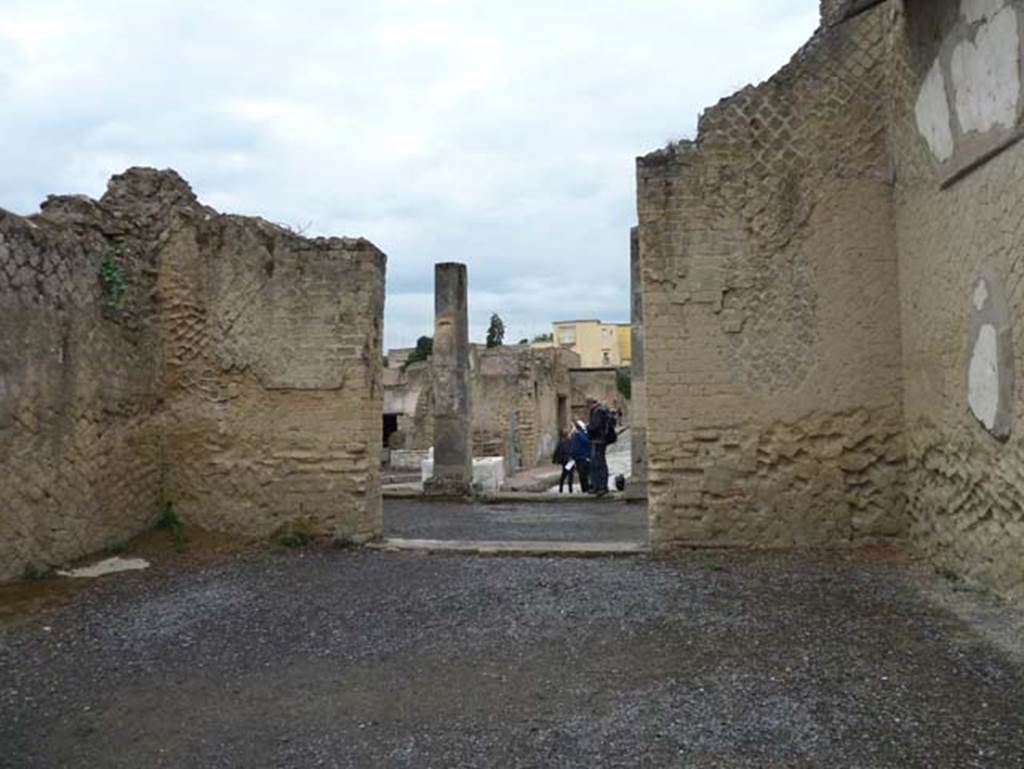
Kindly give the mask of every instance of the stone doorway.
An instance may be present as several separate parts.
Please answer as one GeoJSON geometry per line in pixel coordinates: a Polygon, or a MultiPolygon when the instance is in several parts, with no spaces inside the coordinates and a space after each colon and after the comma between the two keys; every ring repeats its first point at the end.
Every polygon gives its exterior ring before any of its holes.
{"type": "MultiPolygon", "coordinates": [[[[412,378],[400,369],[388,376],[384,402],[419,413],[423,392],[433,395],[431,449],[425,449],[419,478],[396,477],[384,486],[384,547],[403,549],[467,549],[472,551],[610,554],[645,552],[648,544],[646,506],[630,504],[616,493],[598,498],[584,493],[576,472],[573,487],[558,488],[563,466],[552,461],[556,446],[573,417],[574,392],[581,388],[616,407],[608,393],[607,373],[614,389],[615,370],[587,371],[583,382],[574,384],[573,371],[580,371],[578,354],[555,348],[534,349],[525,344],[482,349],[469,343],[466,265],[446,263],[435,265],[435,333],[425,381],[414,398],[412,378]]],[[[608,454],[609,480],[630,473],[630,440],[625,434],[608,454]]],[[[384,434],[407,424],[386,405],[384,434]]],[[[394,472],[396,455],[415,453],[391,451],[388,469],[394,472]]],[[[387,361],[408,360],[397,350],[387,361]]]]}
{"type": "Polygon", "coordinates": [[[383,448],[387,449],[391,448],[390,443],[391,438],[399,429],[399,414],[389,414],[385,413],[383,416],[383,448]]]}

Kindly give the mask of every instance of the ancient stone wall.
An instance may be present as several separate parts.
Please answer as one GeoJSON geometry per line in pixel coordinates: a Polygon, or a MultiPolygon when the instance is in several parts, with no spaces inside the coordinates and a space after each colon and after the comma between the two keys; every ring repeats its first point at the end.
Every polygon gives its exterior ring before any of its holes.
{"type": "Polygon", "coordinates": [[[647,441],[652,540],[659,546],[696,543],[769,546],[840,543],[863,537],[905,534],[901,360],[896,254],[888,167],[886,109],[888,8],[882,4],[822,30],[773,79],[724,100],[701,117],[696,143],[681,142],[638,160],[638,198],[646,358],[647,441]]]}
{"type": "Polygon", "coordinates": [[[568,407],[570,392],[569,367],[579,361],[578,355],[570,351],[558,349],[531,349],[526,346],[475,350],[473,386],[473,424],[474,446],[478,456],[507,455],[510,430],[510,414],[514,415],[514,452],[518,458],[520,467],[530,467],[548,463],[557,442],[561,421],[568,422],[568,407]],[[560,397],[567,411],[562,415],[558,414],[560,397]]]}
{"type": "Polygon", "coordinates": [[[384,258],[367,240],[305,239],[262,221],[196,211],[180,211],[166,232],[159,277],[164,369],[169,409],[166,448],[168,494],[185,518],[209,529],[267,534],[298,517],[316,531],[336,531],[357,539],[367,539],[380,529],[381,319],[384,297],[384,258]]]}
{"type": "Polygon", "coordinates": [[[1024,516],[1018,340],[1024,280],[1024,143],[1024,3],[1020,0],[823,0],[821,31],[775,78],[723,101],[703,117],[697,142],[675,145],[639,161],[640,245],[645,327],[652,525],[655,541],[767,545],[831,541],[908,531],[939,565],[1015,598],[1024,597],[1024,516]]]}
{"type": "MultiPolygon", "coordinates": [[[[624,397],[618,388],[617,378],[620,370],[613,368],[575,368],[570,371],[570,379],[572,386],[572,406],[573,418],[585,421],[589,418],[585,399],[592,397],[599,401],[620,412],[622,426],[630,424],[630,401],[624,397]]],[[[622,369],[624,374],[629,374],[630,368],[622,369]]]]}
{"type": "Polygon", "coordinates": [[[1024,316],[1024,147],[1019,143],[1024,105],[1021,92],[1024,3],[999,0],[907,2],[892,29],[894,60],[891,109],[901,289],[909,469],[908,496],[914,536],[944,567],[1016,597],[1024,596],[1024,414],[1015,372],[1023,371],[1019,338],[1014,338],[1024,316]]]}
{"type": "Polygon", "coordinates": [[[397,415],[398,430],[391,438],[390,449],[420,451],[430,449],[433,443],[433,402],[432,371],[430,361],[419,361],[411,364],[385,370],[384,403],[384,413],[397,415]]]}
{"type": "MultiPolygon", "coordinates": [[[[570,368],[579,364],[579,356],[571,351],[556,348],[534,349],[524,346],[505,346],[489,349],[474,344],[470,354],[471,424],[474,457],[515,455],[517,468],[549,463],[562,421],[568,422],[572,390],[570,368]],[[559,412],[560,402],[565,407],[565,414],[559,412]]],[[[433,400],[431,396],[429,362],[410,365],[387,389],[387,401],[392,409],[401,409],[400,434],[396,439],[403,449],[428,449],[432,444],[433,400]]]]}
{"type": "Polygon", "coordinates": [[[50,198],[40,214],[26,219],[0,210],[0,580],[16,577],[30,567],[42,568],[118,542],[153,524],[161,501],[161,402],[158,309],[153,299],[156,261],[148,231],[131,222],[137,209],[118,205],[103,206],[85,198],[50,198]],[[108,280],[98,278],[105,267],[108,280]]]}
{"type": "Polygon", "coordinates": [[[152,524],[167,502],[190,524],[259,537],[298,520],[310,530],[364,539],[380,531],[380,335],[383,306],[384,256],[365,240],[305,239],[261,220],[224,216],[198,202],[186,183],[173,173],[134,169],[114,179],[100,202],[79,198],[51,198],[40,214],[27,219],[0,212],[0,464],[0,578],[15,576],[29,563],[56,564],[133,535],[152,524]]]}

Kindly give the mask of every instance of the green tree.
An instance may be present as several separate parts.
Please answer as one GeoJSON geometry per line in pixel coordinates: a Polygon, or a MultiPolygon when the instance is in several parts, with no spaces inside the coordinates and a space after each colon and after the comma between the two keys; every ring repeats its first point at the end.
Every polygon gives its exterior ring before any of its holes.
{"type": "Polygon", "coordinates": [[[550,342],[554,340],[553,333],[546,333],[544,334],[539,334],[535,336],[532,341],[540,343],[541,342],[550,342]]]}
{"type": "Polygon", "coordinates": [[[497,313],[493,313],[491,317],[489,326],[487,331],[486,342],[486,348],[500,347],[503,343],[505,331],[504,323],[497,313]]]}
{"type": "Polygon", "coordinates": [[[627,400],[631,399],[631,370],[627,368],[617,369],[616,376],[616,384],[618,392],[627,400]]]}
{"type": "Polygon", "coordinates": [[[417,341],[415,348],[410,354],[402,366],[403,370],[413,363],[427,360],[432,355],[433,345],[433,337],[421,336],[417,341]]]}

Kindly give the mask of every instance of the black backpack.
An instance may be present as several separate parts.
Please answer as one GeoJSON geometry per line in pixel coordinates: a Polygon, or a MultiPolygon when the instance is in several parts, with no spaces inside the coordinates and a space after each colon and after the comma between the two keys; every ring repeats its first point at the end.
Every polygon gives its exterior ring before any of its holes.
{"type": "Polygon", "coordinates": [[[616,443],[618,438],[617,431],[617,418],[614,412],[608,410],[607,412],[605,434],[605,441],[608,445],[616,443]]]}

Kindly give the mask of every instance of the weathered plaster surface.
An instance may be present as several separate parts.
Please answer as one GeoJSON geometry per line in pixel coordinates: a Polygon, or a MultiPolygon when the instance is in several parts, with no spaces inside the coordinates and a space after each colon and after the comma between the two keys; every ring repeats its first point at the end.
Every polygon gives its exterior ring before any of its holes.
{"type": "MultiPolygon", "coordinates": [[[[909,34],[906,54],[915,62],[913,68],[920,70],[923,56],[928,63],[927,75],[922,76],[918,70],[911,80],[918,83],[914,113],[918,132],[942,168],[947,181],[956,178],[992,154],[1004,148],[1017,137],[1019,128],[1022,66],[1020,31],[1020,21],[1024,8],[1018,0],[964,1],[959,7],[951,0],[936,3],[908,0],[905,16],[912,21],[906,27],[892,26],[909,34]]],[[[903,54],[894,49],[897,59],[903,54]]],[[[905,18],[897,13],[895,20],[905,18]]]]}
{"type": "MultiPolygon", "coordinates": [[[[963,20],[984,26],[984,19],[1019,11],[1020,3],[962,3],[960,16],[943,14],[948,4],[919,2],[895,22],[893,41],[911,41],[911,47],[894,58],[890,137],[897,183],[894,190],[900,270],[906,430],[908,450],[907,491],[913,538],[938,563],[955,572],[984,583],[1009,596],[1024,598],[1024,498],[1021,494],[1024,459],[1015,372],[1022,364],[1012,337],[1024,314],[1020,289],[1024,266],[1021,245],[1024,241],[1024,148],[1012,145],[946,189],[940,189],[941,173],[913,138],[918,132],[910,106],[925,73],[915,67],[915,59],[930,67],[932,58],[914,56],[936,33],[942,43],[940,58],[971,35],[963,20]]],[[[991,145],[957,132],[955,155],[968,158],[991,145]]],[[[1019,57],[1019,40],[1006,35],[996,58],[1019,57]]],[[[1000,84],[980,82],[977,90],[998,89],[1000,84]]]]}
{"type": "Polygon", "coordinates": [[[974,40],[966,39],[960,42],[953,51],[950,65],[957,117],[964,132],[987,132],[997,127],[1012,128],[1017,122],[1020,91],[1020,70],[1018,16],[1014,9],[1006,8],[980,24],[976,31],[974,40]]]}
{"type": "Polygon", "coordinates": [[[926,77],[915,107],[915,114],[918,128],[936,158],[941,161],[946,161],[952,156],[954,147],[950,121],[951,117],[947,97],[945,80],[940,62],[936,60],[926,77]]]}
{"type": "Polygon", "coordinates": [[[972,350],[968,379],[968,401],[973,412],[980,422],[990,431],[994,430],[996,417],[999,409],[999,360],[997,346],[997,333],[995,327],[990,324],[983,324],[980,329],[972,350]]]}
{"type": "Polygon", "coordinates": [[[1006,4],[1006,0],[962,0],[961,13],[964,19],[968,23],[974,23],[990,19],[1003,10],[1006,4]]]}

